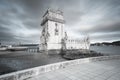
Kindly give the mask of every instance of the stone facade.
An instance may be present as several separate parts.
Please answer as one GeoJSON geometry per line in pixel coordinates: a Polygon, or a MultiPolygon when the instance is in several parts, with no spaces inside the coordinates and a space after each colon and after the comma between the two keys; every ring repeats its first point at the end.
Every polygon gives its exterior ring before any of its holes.
{"type": "Polygon", "coordinates": [[[67,49],[89,49],[90,44],[89,42],[89,38],[88,38],[81,40],[77,40],[69,39],[68,34],[67,36],[67,31],[66,33],[64,29],[65,25],[65,21],[63,16],[63,12],[59,10],[55,10],[57,11],[49,9],[48,9],[44,15],[43,18],[42,23],[41,21],[42,30],[40,38],[40,43],[41,41],[40,46],[40,50],[58,50],[62,48],[67,49]]]}

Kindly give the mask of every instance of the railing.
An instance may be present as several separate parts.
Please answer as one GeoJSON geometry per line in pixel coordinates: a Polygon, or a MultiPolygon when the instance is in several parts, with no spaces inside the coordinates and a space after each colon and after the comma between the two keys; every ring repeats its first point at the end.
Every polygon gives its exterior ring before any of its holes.
{"type": "Polygon", "coordinates": [[[120,55],[110,55],[112,56],[108,56],[94,57],[81,59],[71,60],[72,61],[67,61],[56,63],[51,64],[43,66],[32,68],[28,69],[15,72],[3,75],[0,76],[0,80],[24,80],[29,78],[32,77],[39,75],[42,73],[43,73],[55,70],[67,67],[68,66],[75,65],[83,63],[92,62],[97,61],[101,61],[115,59],[120,59],[120,55]]]}

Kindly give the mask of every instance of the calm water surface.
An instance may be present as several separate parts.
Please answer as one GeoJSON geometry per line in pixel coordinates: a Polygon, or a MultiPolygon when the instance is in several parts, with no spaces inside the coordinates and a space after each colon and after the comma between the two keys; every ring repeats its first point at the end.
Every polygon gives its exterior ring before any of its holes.
{"type": "MultiPolygon", "coordinates": [[[[58,62],[65,61],[67,60],[63,59],[60,55],[48,55],[37,53],[29,52],[25,52],[19,51],[17,52],[0,52],[0,74],[3,74],[11,72],[25,69],[34,67],[44,65],[58,62]]],[[[116,55],[120,55],[120,46],[92,46],[91,45],[90,50],[92,50],[105,54],[116,55]]]]}
{"type": "MultiPolygon", "coordinates": [[[[64,59],[59,55],[47,55],[39,53],[22,52],[8,52],[8,54],[5,53],[4,55],[0,55],[0,74],[8,73],[11,72],[25,69],[39,66],[48,64],[53,63],[64,61],[66,60],[64,59]]],[[[1,53],[3,54],[5,52],[0,52],[1,53]]]]}
{"type": "Polygon", "coordinates": [[[120,55],[120,46],[92,46],[91,45],[90,50],[93,50],[104,54],[115,55],[120,55]]]}

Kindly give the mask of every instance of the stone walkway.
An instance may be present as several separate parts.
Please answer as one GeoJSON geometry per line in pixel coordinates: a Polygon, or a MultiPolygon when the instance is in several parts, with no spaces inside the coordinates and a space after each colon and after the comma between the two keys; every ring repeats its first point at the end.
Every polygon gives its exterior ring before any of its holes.
{"type": "Polygon", "coordinates": [[[108,60],[106,61],[101,61],[86,63],[81,64],[67,67],[68,68],[65,68],[53,71],[41,74],[38,76],[32,78],[26,79],[29,80],[120,80],[120,60],[108,60]]]}

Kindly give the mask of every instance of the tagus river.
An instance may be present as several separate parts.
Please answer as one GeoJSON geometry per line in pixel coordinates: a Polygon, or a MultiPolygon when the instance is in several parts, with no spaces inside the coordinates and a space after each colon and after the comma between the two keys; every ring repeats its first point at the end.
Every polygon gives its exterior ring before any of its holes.
{"type": "Polygon", "coordinates": [[[115,55],[120,55],[120,46],[92,46],[91,45],[90,50],[93,50],[104,54],[115,55]]]}
{"type": "MultiPolygon", "coordinates": [[[[3,74],[16,71],[25,69],[38,66],[44,65],[48,64],[53,63],[64,61],[66,60],[64,59],[59,55],[47,55],[39,53],[30,52],[26,52],[18,51],[16,52],[0,52],[0,75],[3,74]]],[[[120,46],[92,46],[91,45],[90,50],[95,50],[93,51],[99,52],[104,54],[115,55],[119,55],[120,53],[120,46]]]]}

